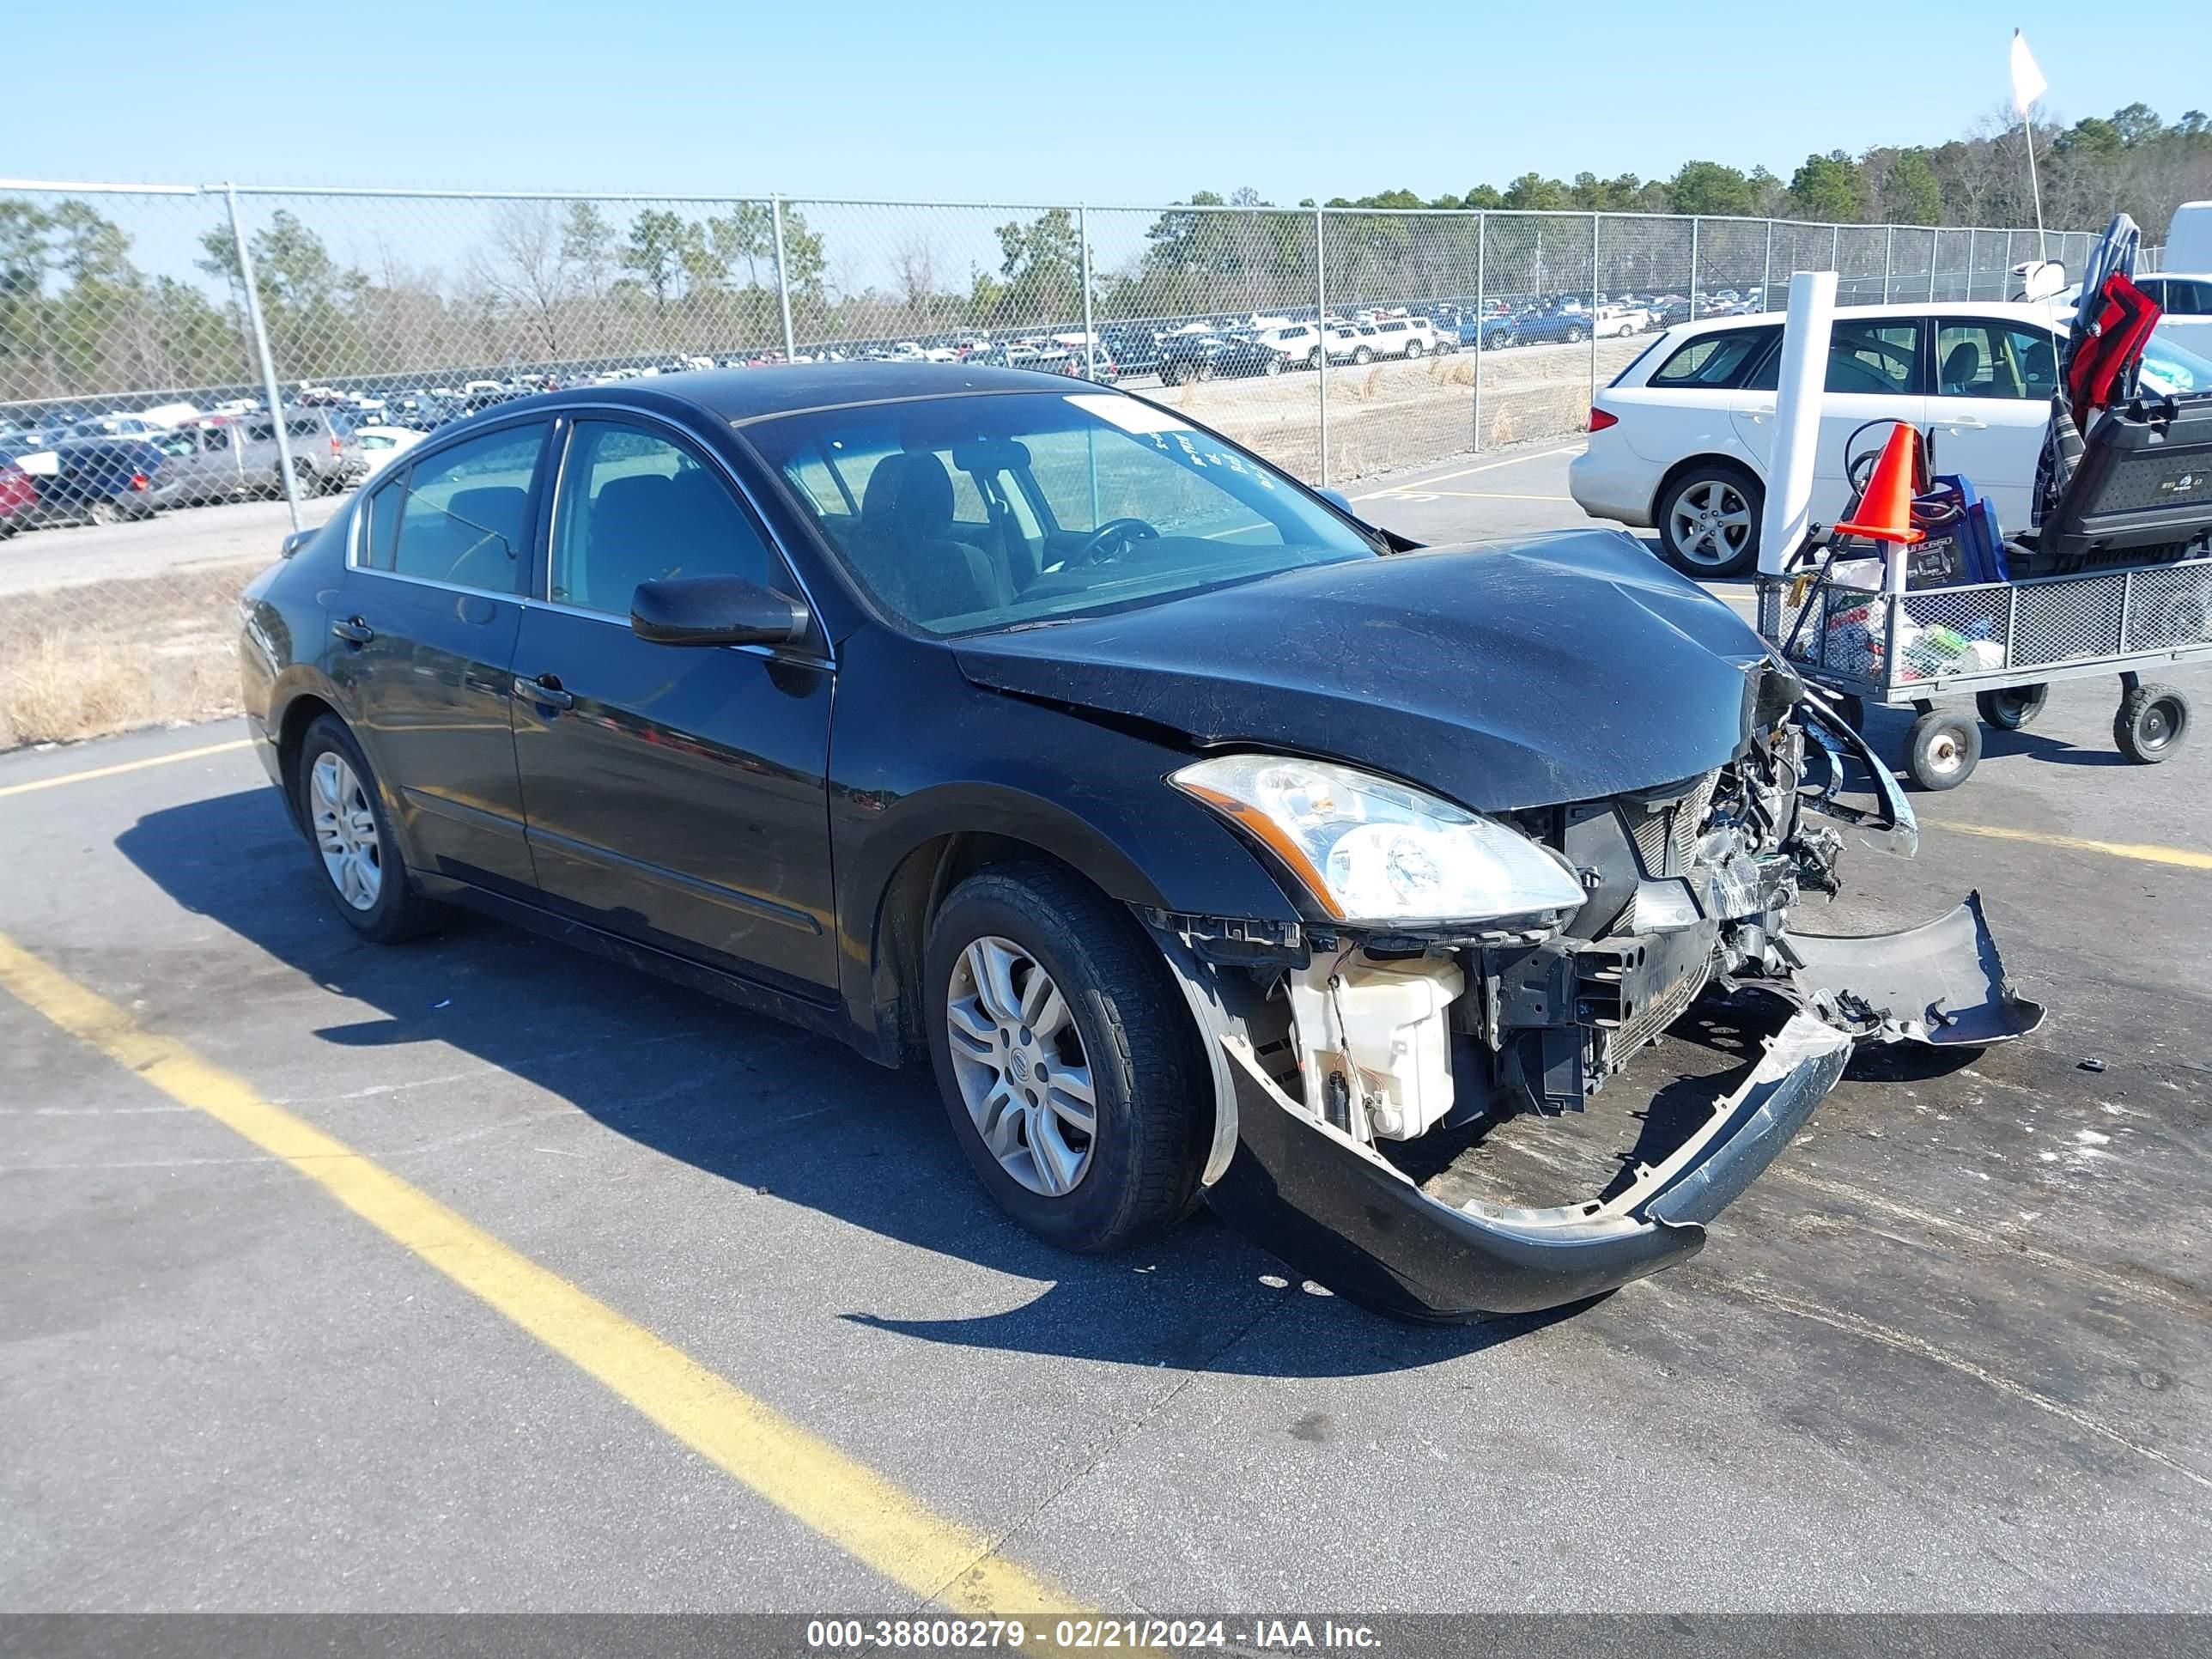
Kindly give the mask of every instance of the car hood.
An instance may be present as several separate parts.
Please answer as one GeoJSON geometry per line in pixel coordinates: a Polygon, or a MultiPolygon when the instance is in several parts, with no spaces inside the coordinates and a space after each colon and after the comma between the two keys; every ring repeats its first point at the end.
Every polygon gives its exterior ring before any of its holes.
{"type": "Polygon", "coordinates": [[[1199,747],[1267,748],[1342,760],[1434,790],[1474,810],[1492,811],[1587,799],[1690,777],[1725,763],[1745,738],[1765,645],[1723,603],[1658,563],[1640,544],[1619,532],[1584,530],[1494,544],[1437,548],[1292,572],[1125,612],[1040,624],[954,641],[961,671],[977,685],[1170,728],[1199,747]]]}

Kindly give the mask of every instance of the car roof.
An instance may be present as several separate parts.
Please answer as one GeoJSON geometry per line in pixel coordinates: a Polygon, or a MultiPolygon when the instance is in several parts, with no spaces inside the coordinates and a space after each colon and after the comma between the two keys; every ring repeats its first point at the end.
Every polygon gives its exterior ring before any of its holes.
{"type": "Polygon", "coordinates": [[[863,359],[842,363],[774,365],[757,368],[701,370],[574,388],[506,401],[494,406],[501,417],[538,409],[556,409],[582,398],[635,397],[642,408],[663,398],[683,401],[732,424],[829,408],[872,403],[988,393],[1085,391],[1115,396],[1110,388],[1072,381],[1064,374],[977,365],[863,359]]]}
{"type": "MultiPolygon", "coordinates": [[[[2014,319],[2049,325],[2063,325],[2045,301],[1944,301],[1864,306],[1837,306],[1836,315],[1840,319],[1874,320],[1893,318],[1964,318],[2014,319]]],[[[1779,326],[1787,317],[1784,310],[1702,319],[1679,324],[1668,331],[1676,337],[1687,337],[1707,332],[1762,325],[1779,326]]]]}

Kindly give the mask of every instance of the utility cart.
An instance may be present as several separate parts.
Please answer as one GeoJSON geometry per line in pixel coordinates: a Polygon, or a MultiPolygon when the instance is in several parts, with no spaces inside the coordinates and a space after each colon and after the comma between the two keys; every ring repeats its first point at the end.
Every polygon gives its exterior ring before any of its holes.
{"type": "Polygon", "coordinates": [[[1943,529],[1936,540],[1905,525],[1937,498],[1909,499],[1911,431],[1899,426],[1860,496],[1875,524],[1842,523],[1796,550],[1790,571],[1760,578],[1758,629],[1808,681],[1836,696],[1856,726],[1868,702],[1917,710],[1905,757],[1909,776],[1923,789],[1950,789],[1972,774],[1982,752],[1980,726],[1960,709],[1936,708],[1936,697],[1971,692],[1981,720],[2006,731],[2026,727],[2042,708],[2051,682],[2112,675],[2123,688],[2113,725],[2116,745],[2130,762],[2154,764],[2176,751],[2187,734],[2191,705],[2181,691],[2147,678],[2212,655],[2212,396],[2136,396],[2096,416],[2086,439],[2068,444],[2039,531],[2000,546],[1993,520],[1964,479],[1944,480],[1952,492],[1929,520],[1943,529]],[[1860,535],[1890,538],[1887,548],[1855,539],[1860,535]]]}
{"type": "Polygon", "coordinates": [[[2114,742],[2126,758],[2142,764],[2162,761],[2181,746],[2190,720],[2190,703],[2181,690],[2148,679],[2179,665],[2212,658],[2212,556],[2125,569],[1895,592],[1871,592],[1832,581],[1824,570],[1760,580],[1758,627],[1807,681],[1834,695],[1856,727],[1868,702],[1917,710],[1905,756],[1907,774],[1923,789],[1948,790],[1970,776],[1981,755],[1981,730],[1972,714],[1935,706],[1936,697],[1972,693],[1979,719],[2003,730],[2021,730],[2040,713],[2051,682],[2114,675],[2123,688],[2114,721],[2114,742]]]}

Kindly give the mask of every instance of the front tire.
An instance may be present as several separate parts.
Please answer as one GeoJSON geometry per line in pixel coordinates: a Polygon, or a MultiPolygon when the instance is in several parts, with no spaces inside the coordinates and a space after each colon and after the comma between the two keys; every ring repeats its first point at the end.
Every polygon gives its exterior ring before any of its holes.
{"type": "Polygon", "coordinates": [[[1404,356],[1409,360],[1417,360],[1424,356],[1424,348],[1419,339],[1408,342],[1404,356]]]}
{"type": "Polygon", "coordinates": [[[1047,865],[1018,864],[990,867],[965,880],[948,898],[932,927],[924,969],[924,1016],[935,1073],[954,1134],[979,1179],[1004,1211],[1031,1232],[1065,1249],[1092,1255],[1121,1249],[1162,1231],[1186,1213],[1195,1195],[1206,1146],[1206,1075],[1189,1014],[1135,920],[1073,875],[1047,865]]]}
{"type": "Polygon", "coordinates": [[[1921,789],[1935,792],[1947,791],[1964,782],[1975,769],[1982,753],[1981,727],[1976,721],[1956,711],[1932,709],[1920,714],[1909,733],[1906,771],[1921,789]]]}
{"type": "Polygon", "coordinates": [[[444,910],[414,890],[391,827],[374,774],[349,730],[333,716],[325,715],[310,726],[294,763],[292,787],[297,817],[313,848],[325,890],[342,917],[358,932],[378,943],[396,944],[434,930],[445,921],[444,910]]]}
{"type": "Polygon", "coordinates": [[[1352,362],[1356,366],[1364,367],[1373,362],[1373,354],[1370,349],[1363,345],[1356,349],[1352,355],[1352,362]]]}
{"type": "Polygon", "coordinates": [[[1698,464],[1675,480],[1662,495],[1656,518],[1667,561],[1692,578],[1717,579],[1740,575],[1753,567],[1758,556],[1759,518],[1763,505],[1763,486],[1745,470],[1718,460],[1698,464]]]}
{"type": "Polygon", "coordinates": [[[2185,696],[2173,687],[2154,684],[2136,686],[2125,693],[2114,718],[2115,744],[2128,761],[2138,764],[2161,763],[2182,746],[2189,726],[2190,708],[2185,696]]]}
{"type": "Polygon", "coordinates": [[[1572,345],[1581,343],[1586,337],[1583,330],[1578,326],[1571,325],[1565,331],[1564,336],[1564,343],[1572,345]]]}

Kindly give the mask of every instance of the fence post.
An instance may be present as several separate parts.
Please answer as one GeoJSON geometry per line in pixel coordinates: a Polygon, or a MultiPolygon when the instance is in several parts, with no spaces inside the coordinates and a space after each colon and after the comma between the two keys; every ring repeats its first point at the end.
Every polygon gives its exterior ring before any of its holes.
{"type": "Polygon", "coordinates": [[[1762,283],[1762,313],[1772,309],[1772,260],[1774,234],[1774,222],[1770,218],[1765,224],[1765,243],[1762,283]]]}
{"type": "Polygon", "coordinates": [[[1483,447],[1481,406],[1483,372],[1483,343],[1486,328],[1486,230],[1487,213],[1486,210],[1478,214],[1478,258],[1475,302],[1476,317],[1473,396],[1473,423],[1472,445],[1474,452],[1480,453],[1483,447]]]}
{"type": "Polygon", "coordinates": [[[1938,227],[1930,229],[1930,249],[1926,303],[1933,304],[1936,297],[1936,272],[1940,256],[1942,228],[1938,227]]]}
{"type": "Polygon", "coordinates": [[[1079,204],[1078,214],[1080,254],[1080,277],[1082,287],[1082,320],[1085,342],[1085,379],[1095,382],[1097,379],[1097,359],[1093,314],[1091,254],[1087,229],[1087,204],[1079,204]]]}
{"type": "Polygon", "coordinates": [[[1319,486],[1326,488],[1328,481],[1328,427],[1327,389],[1330,356],[1330,339],[1327,325],[1325,228],[1324,209],[1316,204],[1315,214],[1316,244],[1316,327],[1319,338],[1317,365],[1320,447],[1319,486]]]}
{"type": "Polygon", "coordinates": [[[1592,258],[1590,276],[1590,295],[1591,320],[1589,365],[1589,400],[1594,404],[1598,384],[1597,360],[1598,356],[1597,333],[1598,277],[1600,254],[1600,213],[1592,212],[1592,258]]]}
{"type": "Polygon", "coordinates": [[[783,218],[783,199],[779,193],[771,196],[775,258],[783,337],[785,359],[787,363],[795,361],[796,355],[787,263],[783,218]]]}
{"type": "Polygon", "coordinates": [[[1698,320],[1698,286],[1701,220],[1693,215],[1692,224],[1692,239],[1689,265],[1688,299],[1689,321],[1698,320]]]}
{"type": "Polygon", "coordinates": [[[1976,265],[1976,252],[1977,234],[1975,228],[1969,227],[1969,246],[1965,299],[1970,302],[1974,299],[1973,290],[1976,265]]]}
{"type": "Polygon", "coordinates": [[[1892,224],[1886,227],[1882,303],[1890,303],[1893,259],[1895,225],[1892,224]]]}
{"type": "Polygon", "coordinates": [[[269,405],[281,477],[293,531],[303,529],[297,477],[294,470],[284,412],[258,294],[256,276],[234,185],[227,182],[224,186],[249,323],[256,347],[264,394],[269,405]]]}
{"type": "Polygon", "coordinates": [[[1840,256],[1840,224],[1832,225],[1832,249],[1830,269],[1841,277],[1840,256]]]}

